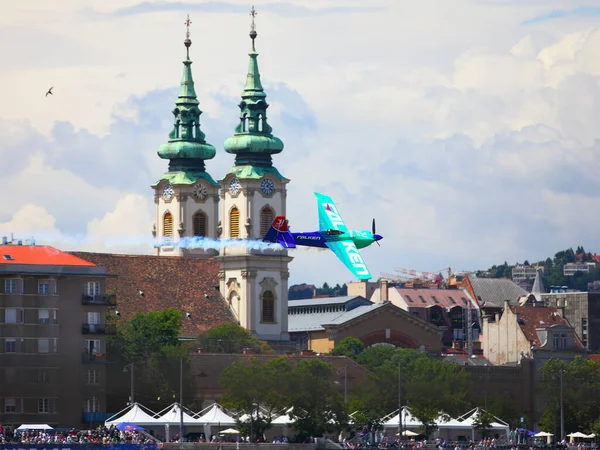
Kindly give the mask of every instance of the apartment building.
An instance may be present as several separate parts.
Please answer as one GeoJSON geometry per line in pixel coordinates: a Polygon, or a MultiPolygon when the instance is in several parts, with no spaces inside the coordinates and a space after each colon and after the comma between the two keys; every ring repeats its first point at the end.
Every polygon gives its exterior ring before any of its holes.
{"type": "Polygon", "coordinates": [[[588,273],[592,270],[594,270],[596,266],[596,262],[578,262],[574,263],[568,263],[563,266],[563,272],[564,276],[571,276],[575,275],[575,273],[579,272],[588,273]]]}
{"type": "Polygon", "coordinates": [[[544,266],[533,266],[515,265],[512,269],[512,280],[516,283],[523,282],[531,279],[535,279],[538,270],[541,270],[544,274],[544,266]]]}
{"type": "Polygon", "coordinates": [[[106,402],[105,338],[107,305],[113,300],[104,291],[107,274],[105,268],[48,246],[13,244],[4,239],[0,249],[0,423],[19,425],[23,423],[46,423],[53,426],[78,427],[102,420],[106,402]]]}

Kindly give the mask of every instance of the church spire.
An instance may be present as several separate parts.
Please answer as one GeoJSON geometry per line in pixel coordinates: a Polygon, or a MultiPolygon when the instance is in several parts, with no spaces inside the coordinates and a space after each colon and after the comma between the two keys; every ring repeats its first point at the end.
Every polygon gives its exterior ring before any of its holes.
{"type": "Polygon", "coordinates": [[[255,25],[256,12],[253,5],[250,15],[251,19],[251,30],[249,35],[252,41],[252,49],[249,54],[250,58],[246,82],[239,107],[241,111],[240,124],[236,127],[234,136],[227,139],[224,145],[226,152],[236,155],[235,166],[249,166],[267,168],[272,167],[272,154],[280,153],[284,146],[280,139],[272,135],[272,129],[268,123],[266,111],[269,106],[266,101],[266,95],[261,83],[257,59],[258,54],[255,47],[255,40],[257,36],[255,25]]]}
{"type": "Polygon", "coordinates": [[[199,102],[195,91],[191,68],[192,62],[189,57],[189,49],[192,43],[189,30],[191,22],[188,14],[186,22],[186,38],[184,42],[186,49],[186,58],[183,62],[184,66],[180,89],[175,108],[172,112],[174,116],[174,127],[169,136],[169,141],[159,147],[158,154],[160,158],[169,159],[169,172],[183,172],[204,173],[205,168],[204,161],[213,158],[216,153],[215,147],[205,141],[205,135],[200,128],[200,116],[203,112],[198,108],[199,102]]]}

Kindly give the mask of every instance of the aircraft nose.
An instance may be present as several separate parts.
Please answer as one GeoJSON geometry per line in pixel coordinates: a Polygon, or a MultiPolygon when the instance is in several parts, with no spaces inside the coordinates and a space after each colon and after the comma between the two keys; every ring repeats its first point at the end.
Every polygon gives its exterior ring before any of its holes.
{"type": "Polygon", "coordinates": [[[373,236],[375,241],[379,241],[379,240],[383,239],[383,236],[382,236],[378,234],[374,234],[373,236]]]}

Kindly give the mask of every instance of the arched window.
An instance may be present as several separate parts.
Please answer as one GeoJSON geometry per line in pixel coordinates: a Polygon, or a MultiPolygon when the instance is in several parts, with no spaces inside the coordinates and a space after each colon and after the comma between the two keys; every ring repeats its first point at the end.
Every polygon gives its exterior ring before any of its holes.
{"type": "Polygon", "coordinates": [[[258,131],[261,132],[263,131],[263,118],[262,114],[259,114],[258,117],[258,131]]]}
{"type": "Polygon", "coordinates": [[[171,213],[168,212],[164,214],[163,221],[163,236],[165,241],[167,242],[171,242],[173,238],[173,217],[172,217],[171,213]]]}
{"type": "Polygon", "coordinates": [[[243,119],[243,130],[244,132],[248,132],[249,130],[249,119],[246,114],[244,114],[243,119]]]}
{"type": "Polygon", "coordinates": [[[275,323],[274,298],[274,294],[270,291],[264,291],[262,298],[262,323],[275,323]]]}
{"type": "Polygon", "coordinates": [[[265,236],[269,229],[274,219],[274,212],[272,208],[266,206],[261,210],[260,221],[260,236],[265,236]]]}
{"type": "Polygon", "coordinates": [[[207,236],[206,227],[206,214],[202,212],[198,212],[194,214],[192,221],[193,223],[193,236],[203,237],[207,236]]]}
{"type": "Polygon", "coordinates": [[[236,239],[240,239],[240,227],[239,210],[234,206],[230,212],[230,238],[236,239]]]}

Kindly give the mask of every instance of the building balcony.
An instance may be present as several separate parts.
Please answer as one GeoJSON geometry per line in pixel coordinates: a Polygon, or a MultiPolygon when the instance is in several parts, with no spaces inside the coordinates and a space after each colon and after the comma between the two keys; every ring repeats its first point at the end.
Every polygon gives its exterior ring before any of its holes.
{"type": "Polygon", "coordinates": [[[106,354],[102,353],[92,353],[85,351],[82,354],[82,362],[85,364],[102,364],[106,362],[106,354]]]}
{"type": "Polygon", "coordinates": [[[82,326],[82,334],[106,334],[106,325],[104,324],[92,324],[84,323],[82,326]]]}
{"type": "Polygon", "coordinates": [[[82,305],[115,305],[115,295],[92,295],[82,294],[82,305]]]}

